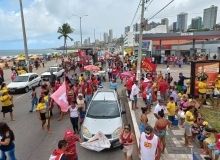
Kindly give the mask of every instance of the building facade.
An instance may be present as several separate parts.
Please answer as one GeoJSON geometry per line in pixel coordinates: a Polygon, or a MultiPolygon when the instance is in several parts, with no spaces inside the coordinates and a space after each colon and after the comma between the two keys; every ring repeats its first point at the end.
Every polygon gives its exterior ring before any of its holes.
{"type": "Polygon", "coordinates": [[[128,32],[130,32],[130,26],[126,26],[128,27],[125,27],[125,34],[128,32]]]}
{"type": "Polygon", "coordinates": [[[153,21],[150,23],[150,30],[156,27],[157,25],[157,23],[153,21]]]}
{"type": "Polygon", "coordinates": [[[177,28],[177,22],[173,22],[173,32],[175,32],[177,28]]]}
{"type": "Polygon", "coordinates": [[[108,33],[104,32],[103,36],[105,44],[106,43],[108,43],[108,33]]]}
{"type": "Polygon", "coordinates": [[[166,25],[167,29],[167,32],[169,32],[169,28],[168,25],[169,27],[169,22],[168,18],[163,18],[165,19],[161,19],[161,25],[166,25]]]}
{"type": "Polygon", "coordinates": [[[217,14],[218,7],[213,5],[209,8],[204,9],[203,16],[203,27],[201,28],[206,29],[214,29],[216,24],[217,14]]]}
{"type": "Polygon", "coordinates": [[[194,17],[196,18],[192,18],[191,23],[190,29],[198,29],[196,30],[201,29],[202,29],[202,17],[194,17]]]}
{"type": "Polygon", "coordinates": [[[144,19],[143,24],[144,25],[143,30],[147,31],[148,19],[144,19]]]}
{"type": "Polygon", "coordinates": [[[87,42],[89,41],[86,39],[84,41],[84,46],[87,46],[89,44],[87,42]]]}
{"type": "Polygon", "coordinates": [[[133,25],[133,32],[137,32],[140,31],[140,24],[137,23],[133,25]]]}
{"type": "Polygon", "coordinates": [[[87,42],[88,45],[90,45],[90,37],[88,37],[87,42]]]}
{"type": "Polygon", "coordinates": [[[111,28],[109,31],[109,42],[112,42],[113,40],[113,30],[111,28]]]}
{"type": "Polygon", "coordinates": [[[187,27],[188,13],[185,13],[183,12],[177,15],[177,29],[179,29],[181,31],[187,31],[187,27]]]}

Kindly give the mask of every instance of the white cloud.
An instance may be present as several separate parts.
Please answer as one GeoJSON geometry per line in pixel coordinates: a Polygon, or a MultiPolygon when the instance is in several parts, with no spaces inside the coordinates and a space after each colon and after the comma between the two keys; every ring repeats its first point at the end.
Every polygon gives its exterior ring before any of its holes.
{"type": "Polygon", "coordinates": [[[41,40],[41,43],[46,44],[55,44],[55,41],[54,40],[48,41],[50,40],[41,40]]]}
{"type": "Polygon", "coordinates": [[[35,38],[34,40],[30,39],[27,41],[27,44],[36,44],[38,42],[35,38]]]}

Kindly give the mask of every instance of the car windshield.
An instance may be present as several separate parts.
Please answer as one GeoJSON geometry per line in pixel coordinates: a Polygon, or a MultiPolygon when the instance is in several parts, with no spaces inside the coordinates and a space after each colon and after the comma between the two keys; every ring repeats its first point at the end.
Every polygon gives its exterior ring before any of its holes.
{"type": "Polygon", "coordinates": [[[91,102],[87,115],[88,117],[93,118],[101,118],[105,119],[112,118],[120,117],[120,115],[118,105],[116,101],[95,101],[91,102]]]}
{"type": "Polygon", "coordinates": [[[27,82],[29,77],[27,76],[17,76],[14,80],[13,82],[27,82]]]}
{"type": "Polygon", "coordinates": [[[48,72],[57,72],[57,69],[55,68],[49,68],[45,71],[48,72]]]}

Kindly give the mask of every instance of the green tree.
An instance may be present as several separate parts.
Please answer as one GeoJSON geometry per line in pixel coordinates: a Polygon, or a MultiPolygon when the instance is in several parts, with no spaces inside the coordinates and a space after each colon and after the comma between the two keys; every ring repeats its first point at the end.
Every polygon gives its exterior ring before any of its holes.
{"type": "Polygon", "coordinates": [[[58,39],[62,39],[60,38],[64,37],[64,51],[66,46],[66,54],[67,52],[67,42],[66,42],[68,38],[72,41],[74,40],[67,34],[70,34],[74,32],[74,29],[70,27],[71,26],[67,23],[65,23],[60,27],[59,27],[57,32],[61,34],[58,38],[58,39]]]}

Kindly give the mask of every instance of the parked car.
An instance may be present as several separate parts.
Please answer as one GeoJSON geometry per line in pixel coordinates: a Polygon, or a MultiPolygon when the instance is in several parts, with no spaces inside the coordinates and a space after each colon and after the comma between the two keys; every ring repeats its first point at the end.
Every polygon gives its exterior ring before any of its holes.
{"type": "Polygon", "coordinates": [[[64,69],[58,66],[53,66],[49,68],[45,71],[46,72],[42,74],[41,77],[43,80],[49,80],[49,78],[51,74],[50,72],[54,72],[52,73],[54,74],[58,77],[62,77],[65,71],[64,69]]]}
{"type": "Polygon", "coordinates": [[[111,144],[111,148],[114,148],[120,146],[119,139],[120,134],[123,127],[123,123],[122,114],[125,114],[126,112],[122,110],[122,105],[117,93],[115,90],[107,89],[101,89],[103,90],[98,90],[94,95],[89,105],[87,113],[86,113],[84,121],[81,128],[81,138],[83,141],[87,141],[92,137],[99,131],[101,131],[109,140],[111,144]]]}
{"type": "Polygon", "coordinates": [[[16,77],[13,82],[11,82],[8,86],[7,84],[7,89],[10,89],[10,93],[22,92],[26,92],[27,93],[31,87],[36,86],[41,86],[42,84],[41,77],[36,73],[25,73],[27,74],[22,74],[16,77]]]}

